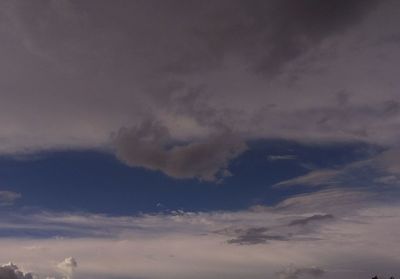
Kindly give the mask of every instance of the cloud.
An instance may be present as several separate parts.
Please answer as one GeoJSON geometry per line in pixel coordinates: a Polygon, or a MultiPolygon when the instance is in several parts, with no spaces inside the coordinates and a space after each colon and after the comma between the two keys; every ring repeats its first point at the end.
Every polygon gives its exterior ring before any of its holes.
{"type": "MultiPolygon", "coordinates": [[[[398,130],[397,64],[398,52],[393,42],[373,43],[396,32],[397,15],[393,13],[397,5],[368,0],[290,1],[207,1],[203,2],[174,0],[160,4],[155,1],[136,1],[110,5],[108,1],[97,1],[94,8],[90,1],[43,1],[35,2],[15,1],[1,5],[2,25],[0,32],[4,42],[0,49],[2,61],[0,87],[2,101],[0,105],[0,154],[28,153],[58,149],[109,149],[112,142],[110,135],[121,128],[138,126],[150,116],[165,125],[173,142],[187,142],[185,154],[201,143],[213,142],[218,127],[226,127],[232,131],[236,141],[272,138],[306,141],[359,140],[384,144],[397,142],[398,130]],[[391,59],[383,60],[381,54],[389,55],[391,59]]],[[[169,170],[173,176],[194,176],[179,171],[169,170]]],[[[199,176],[213,177],[212,170],[199,176]]],[[[157,170],[161,167],[148,164],[157,170]]]]}
{"type": "MultiPolygon", "coordinates": [[[[310,235],[312,230],[308,231],[304,230],[292,230],[285,228],[286,224],[282,224],[277,227],[248,227],[250,228],[231,230],[233,229],[225,229],[217,232],[228,236],[235,235],[235,238],[229,239],[226,243],[232,244],[247,245],[266,244],[272,241],[278,241],[307,240],[318,240],[318,238],[304,237],[306,235],[310,235]]],[[[304,226],[311,223],[317,223],[323,221],[329,220],[333,220],[334,218],[332,214],[315,214],[308,217],[291,220],[287,225],[288,227],[295,226],[304,226]]]]}
{"type": "Polygon", "coordinates": [[[280,73],[283,67],[320,43],[323,39],[336,33],[341,32],[356,22],[367,12],[375,1],[361,1],[357,0],[345,1],[335,1],[315,2],[306,0],[292,2],[294,1],[286,1],[256,2],[245,6],[246,10],[253,18],[253,24],[243,27],[251,34],[244,37],[244,39],[254,39],[250,36],[258,36],[264,39],[264,43],[259,46],[265,50],[259,50],[258,56],[259,62],[254,62],[258,71],[268,75],[280,73]],[[264,18],[258,11],[260,10],[269,11],[268,15],[264,18]],[[267,24],[271,24],[274,28],[266,28],[267,24]]]}
{"type": "Polygon", "coordinates": [[[268,158],[269,161],[273,161],[286,160],[295,160],[297,157],[294,155],[269,155],[268,158]]]}
{"type": "Polygon", "coordinates": [[[314,170],[302,176],[297,177],[288,180],[282,181],[274,185],[276,187],[280,187],[297,185],[318,186],[322,184],[326,184],[328,183],[340,173],[338,170],[331,170],[327,169],[329,170],[314,170]]]}
{"type": "Polygon", "coordinates": [[[0,206],[6,206],[14,204],[14,202],[20,198],[21,198],[21,194],[15,192],[9,191],[0,191],[0,206]]]}
{"type": "Polygon", "coordinates": [[[309,217],[304,218],[291,221],[289,224],[289,226],[302,225],[306,225],[313,222],[317,221],[321,221],[330,220],[334,219],[334,216],[332,214],[328,214],[320,215],[322,214],[317,214],[309,217]]]}
{"type": "Polygon", "coordinates": [[[226,241],[230,244],[251,245],[258,244],[262,244],[266,243],[270,240],[274,240],[283,241],[288,240],[288,237],[280,235],[270,235],[265,233],[268,231],[268,228],[258,227],[260,228],[249,228],[244,230],[240,230],[238,231],[238,235],[236,238],[226,241]]]}
{"type": "Polygon", "coordinates": [[[317,267],[305,267],[299,268],[292,266],[290,266],[277,273],[279,278],[280,279],[297,279],[303,277],[315,277],[313,278],[321,277],[326,272],[322,269],[317,267]]]}
{"type": "Polygon", "coordinates": [[[121,129],[114,139],[117,157],[129,165],[136,167],[144,167],[153,170],[159,170],[170,176],[177,178],[196,178],[207,181],[214,181],[219,177],[223,177],[229,174],[228,167],[229,161],[244,152],[247,148],[246,144],[229,131],[224,131],[217,135],[212,137],[205,141],[182,144],[174,144],[167,128],[159,123],[153,122],[144,122],[140,126],[129,129],[121,129]]]}
{"type": "Polygon", "coordinates": [[[0,266],[0,278],[3,279],[32,279],[34,278],[32,274],[30,273],[25,273],[19,270],[19,268],[15,265],[11,263],[8,264],[0,266]]]}
{"type": "MultiPolygon", "coordinates": [[[[51,279],[55,279],[59,277],[55,276],[51,276],[53,277],[45,276],[39,276],[35,274],[30,273],[26,273],[20,270],[17,265],[11,263],[0,266],[0,278],[3,279],[38,279],[42,278],[51,279]]],[[[70,257],[65,259],[56,266],[62,271],[62,273],[67,277],[61,277],[64,279],[69,279],[73,277],[74,271],[77,266],[77,263],[74,258],[70,257]]]]}
{"type": "Polygon", "coordinates": [[[78,267],[76,260],[72,257],[67,257],[69,258],[66,258],[61,262],[57,264],[57,267],[61,270],[63,274],[67,276],[67,277],[65,278],[70,279],[73,277],[75,269],[78,267]]]}
{"type": "MultiPolygon", "coordinates": [[[[374,201],[377,197],[376,193],[359,189],[339,188],[330,188],[308,194],[308,193],[292,196],[282,201],[274,207],[278,210],[282,210],[292,212],[315,213],[321,214],[326,211],[335,216],[340,216],[344,214],[344,212],[353,210],[355,205],[360,206],[372,205],[379,202],[378,200],[374,201]],[[338,200],[340,200],[340,207],[336,205],[338,200]],[[320,212],[322,208],[323,212],[320,212]]],[[[382,198],[386,195],[379,195],[382,198]]]]}
{"type": "Polygon", "coordinates": [[[273,187],[300,186],[330,186],[363,184],[363,187],[369,187],[383,185],[392,185],[393,187],[397,186],[400,178],[400,160],[398,159],[400,154],[398,148],[388,148],[370,156],[368,158],[346,164],[340,167],[336,167],[335,169],[319,169],[313,170],[306,174],[276,183],[273,187]]]}
{"type": "MultiPolygon", "coordinates": [[[[374,201],[376,194],[348,189],[330,189],[311,193],[301,194],[287,198],[274,206],[258,206],[236,212],[223,211],[219,212],[195,212],[175,211],[156,214],[143,214],[136,216],[126,216],[114,217],[102,214],[97,214],[41,212],[29,214],[4,214],[0,216],[1,224],[0,235],[7,237],[32,237],[40,239],[61,237],[66,238],[113,238],[127,232],[132,232],[147,235],[155,235],[159,232],[172,232],[192,230],[200,234],[216,233],[229,239],[236,238],[247,240],[254,238],[260,238],[279,235],[295,237],[304,233],[303,226],[294,226],[302,224],[313,224],[306,233],[308,234],[320,227],[339,220],[343,217],[358,209],[379,205],[383,200],[374,201]],[[12,230],[12,235],[7,234],[8,230],[12,230]],[[333,222],[320,222],[328,219],[333,222]]],[[[393,194],[387,193],[388,197],[393,194]]]]}
{"type": "MultiPolygon", "coordinates": [[[[196,278],[215,278],[216,271],[222,278],[238,278],[249,277],[257,279],[272,278],[284,267],[293,262],[298,269],[316,266],[328,271],[326,277],[354,278],[354,271],[363,278],[373,274],[396,273],[399,269],[398,250],[396,244],[400,237],[389,228],[400,227],[400,209],[397,203],[377,199],[359,192],[342,189],[305,194],[290,198],[275,206],[264,206],[236,211],[186,212],[143,214],[135,216],[110,216],[98,214],[40,212],[35,214],[27,212],[20,214],[14,211],[8,219],[5,212],[0,215],[0,233],[10,228],[28,232],[35,228],[47,233],[47,237],[26,234],[22,237],[0,237],[0,247],[8,253],[0,253],[0,261],[5,262],[11,259],[41,277],[59,273],[56,260],[72,254],[79,260],[79,268],[74,275],[74,279],[95,278],[196,278]],[[336,216],[328,222],[311,221],[305,226],[288,224],[312,216],[330,214],[336,216]],[[286,240],[273,236],[286,236],[286,240]],[[237,239],[236,243],[228,243],[233,239],[237,239]],[[59,231],[66,232],[61,237],[59,231]],[[55,226],[59,230],[54,233],[55,226]],[[82,231],[87,233],[79,235],[82,231]]],[[[305,271],[297,272],[285,269],[287,276],[313,276],[305,271]]],[[[75,266],[72,260],[65,260],[62,265],[67,268],[75,266]]]]}

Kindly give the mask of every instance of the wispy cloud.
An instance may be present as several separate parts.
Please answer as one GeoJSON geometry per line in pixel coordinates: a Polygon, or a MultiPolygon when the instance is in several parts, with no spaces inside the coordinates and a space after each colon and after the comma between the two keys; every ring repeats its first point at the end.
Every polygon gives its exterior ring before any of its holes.
{"type": "Polygon", "coordinates": [[[0,191],[0,206],[6,206],[14,204],[17,199],[21,198],[21,194],[15,192],[9,191],[0,191]]]}
{"type": "Polygon", "coordinates": [[[297,157],[294,155],[270,155],[267,157],[269,161],[273,161],[288,160],[295,160],[297,157]]]}
{"type": "Polygon", "coordinates": [[[302,176],[297,177],[288,180],[282,181],[274,185],[275,187],[292,186],[298,185],[315,186],[319,186],[319,185],[331,183],[331,179],[336,177],[341,172],[337,170],[331,170],[327,169],[329,170],[314,170],[302,176]]]}
{"type": "Polygon", "coordinates": [[[397,148],[391,148],[374,155],[373,155],[366,159],[350,163],[343,166],[332,169],[315,169],[303,175],[279,182],[274,185],[275,187],[296,186],[331,186],[359,184],[364,184],[364,187],[374,185],[389,185],[396,186],[400,180],[400,162],[399,157],[400,153],[397,148]]]}
{"type": "Polygon", "coordinates": [[[279,278],[280,279],[297,279],[303,277],[314,277],[314,278],[322,276],[326,272],[322,269],[317,267],[305,267],[299,268],[294,266],[290,266],[277,273],[279,278]]]}
{"type": "MultiPolygon", "coordinates": [[[[399,236],[386,228],[400,227],[400,210],[397,205],[382,201],[373,200],[373,196],[350,190],[331,189],[324,191],[296,196],[288,199],[273,207],[260,206],[236,212],[181,212],[120,217],[101,215],[70,213],[71,214],[49,213],[27,214],[18,217],[20,221],[18,230],[29,232],[33,227],[48,233],[46,237],[37,237],[28,233],[19,238],[0,238],[0,246],[8,253],[0,255],[0,262],[6,262],[11,259],[25,268],[39,275],[59,274],[58,264],[60,259],[71,255],[79,259],[79,266],[73,278],[86,278],[90,275],[101,274],[109,278],[134,277],[169,278],[213,278],[216,271],[224,277],[237,278],[248,276],[261,279],[267,276],[273,276],[285,266],[293,263],[300,267],[321,266],[344,278],[352,278],[353,274],[344,272],[336,273],[335,268],[363,270],[366,277],[371,272],[381,272],[383,267],[372,259],[379,257],[387,262],[385,269],[397,270],[399,264],[396,257],[397,251],[392,244],[400,241],[399,236]],[[369,242],[379,240],[372,248],[369,242]],[[346,255],[346,262],[340,261],[346,255]],[[55,225],[59,230],[54,232],[55,225]]],[[[3,215],[0,232],[15,223],[16,215],[8,220],[3,215]]],[[[301,277],[303,273],[296,274],[301,277]]]]}
{"type": "Polygon", "coordinates": [[[306,225],[310,223],[315,222],[321,221],[330,220],[334,219],[334,216],[331,214],[316,214],[311,216],[299,219],[294,220],[289,223],[289,226],[302,225],[306,225]]]}

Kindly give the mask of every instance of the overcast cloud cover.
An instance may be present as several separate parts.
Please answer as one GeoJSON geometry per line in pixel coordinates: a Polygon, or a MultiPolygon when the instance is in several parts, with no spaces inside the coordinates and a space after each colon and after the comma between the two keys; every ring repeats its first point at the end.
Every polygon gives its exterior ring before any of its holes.
{"type": "MultiPolygon", "coordinates": [[[[399,76],[400,52],[400,3],[396,0],[131,0],[17,0],[0,2],[0,162],[4,167],[0,172],[0,279],[117,279],[276,278],[280,279],[333,278],[367,278],[375,274],[399,276],[400,209],[398,205],[400,170],[400,82],[399,76]],[[88,212],[74,207],[74,200],[85,200],[87,188],[73,185],[90,185],[92,199],[100,196],[105,190],[95,178],[76,184],[60,179],[62,171],[46,173],[71,207],[50,210],[39,203],[26,205],[22,179],[9,184],[11,169],[17,165],[2,159],[35,160],[54,151],[75,152],[106,152],[143,178],[132,191],[146,191],[145,177],[154,175],[153,183],[168,187],[176,181],[187,184],[178,199],[189,197],[188,203],[197,201],[198,187],[214,185],[209,195],[215,195],[228,179],[236,187],[235,197],[254,195],[250,206],[239,209],[210,210],[207,202],[197,212],[156,204],[160,211],[125,214],[88,212]],[[338,163],[311,163],[289,148],[283,153],[259,154],[246,157],[252,177],[235,181],[235,173],[246,154],[258,143],[274,139],[283,144],[296,142],[311,149],[326,150],[339,146],[358,145],[363,156],[346,158],[338,163]],[[276,192],[266,201],[254,194],[263,170],[255,168],[257,159],[282,168],[270,174],[272,178],[264,187],[276,192]]],[[[33,196],[41,201],[59,202],[39,186],[33,196]]],[[[110,171],[109,179],[117,181],[110,168],[92,175],[101,180],[110,171]]],[[[78,170],[71,168],[72,181],[80,179],[78,170]]],[[[43,163],[33,173],[49,168],[43,163]]],[[[25,168],[20,177],[31,177],[25,168]]],[[[325,156],[309,151],[310,157],[325,156]]],[[[151,187],[145,195],[155,195],[151,187]]],[[[106,205],[115,203],[111,195],[106,205]]],[[[122,184],[107,191],[118,191],[122,184]]]]}
{"type": "Polygon", "coordinates": [[[361,1],[357,0],[319,1],[304,0],[298,1],[137,1],[89,1],[49,0],[45,1],[7,1],[1,4],[1,105],[0,152],[4,154],[75,148],[114,149],[123,161],[131,165],[160,170],[173,177],[197,177],[209,180],[226,167],[227,162],[245,150],[241,141],[264,138],[280,138],[313,141],[341,141],[358,140],[394,146],[398,139],[399,112],[397,66],[399,61],[397,1],[361,1]],[[218,136],[224,133],[229,130],[232,146],[223,147],[216,158],[200,159],[200,165],[183,165],[199,148],[218,149],[218,136]],[[163,138],[154,139],[139,153],[131,151],[147,140],[143,137],[159,133],[162,126],[163,138]],[[160,162],[160,157],[167,156],[167,162],[160,162]],[[146,133],[137,132],[147,125],[146,133]],[[149,118],[157,124],[148,126],[149,118]],[[167,143],[171,152],[163,151],[167,143]],[[214,164],[209,169],[201,165],[214,164]]]}

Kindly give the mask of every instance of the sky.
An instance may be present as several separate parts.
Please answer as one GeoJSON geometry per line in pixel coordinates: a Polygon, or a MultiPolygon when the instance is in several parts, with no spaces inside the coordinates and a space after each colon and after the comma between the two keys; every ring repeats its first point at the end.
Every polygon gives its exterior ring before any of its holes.
{"type": "Polygon", "coordinates": [[[334,279],[388,278],[400,276],[400,154],[400,70],[400,3],[394,0],[121,0],[13,0],[0,3],[0,279],[334,279]]]}

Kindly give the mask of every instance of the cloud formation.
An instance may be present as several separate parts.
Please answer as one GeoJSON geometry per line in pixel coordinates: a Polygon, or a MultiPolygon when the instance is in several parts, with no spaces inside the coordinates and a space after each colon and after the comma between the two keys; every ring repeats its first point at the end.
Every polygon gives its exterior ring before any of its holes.
{"type": "Polygon", "coordinates": [[[62,272],[66,277],[66,279],[70,279],[73,278],[74,272],[78,265],[77,264],[76,260],[72,257],[67,257],[69,258],[66,258],[61,262],[57,264],[57,266],[62,272]]]}
{"type": "Polygon", "coordinates": [[[288,226],[305,225],[317,221],[321,221],[330,220],[334,219],[334,216],[331,214],[326,214],[322,215],[320,214],[316,214],[309,217],[304,218],[291,221],[288,226]]]}
{"type": "Polygon", "coordinates": [[[325,183],[329,183],[330,179],[334,178],[335,177],[339,174],[339,171],[335,170],[314,170],[302,176],[297,177],[288,180],[282,181],[274,185],[276,187],[292,186],[297,185],[318,186],[325,183]]]}
{"type": "Polygon", "coordinates": [[[21,271],[20,271],[18,267],[12,263],[8,263],[10,264],[7,264],[0,266],[0,278],[3,279],[32,279],[34,278],[32,274],[30,273],[25,273],[21,271]]]}
{"type": "Polygon", "coordinates": [[[294,266],[290,266],[277,273],[279,278],[280,279],[297,279],[303,277],[315,277],[313,278],[321,277],[326,272],[322,269],[317,267],[308,267],[298,268],[294,266]]]}
{"type": "MultiPolygon", "coordinates": [[[[373,274],[397,273],[399,266],[397,246],[392,244],[399,242],[399,235],[389,228],[397,228],[400,224],[400,208],[389,200],[379,200],[355,191],[332,189],[328,191],[305,194],[290,198],[273,207],[261,206],[234,212],[223,211],[207,212],[177,212],[131,216],[111,216],[95,214],[42,212],[35,214],[12,214],[13,219],[7,219],[3,212],[0,218],[2,225],[0,229],[1,234],[11,228],[32,233],[21,237],[17,235],[0,238],[0,245],[5,253],[0,253],[0,261],[5,262],[11,258],[42,278],[60,272],[56,260],[72,254],[79,259],[79,268],[74,275],[74,279],[95,278],[129,278],[133,277],[148,278],[215,278],[216,273],[225,278],[238,278],[249,277],[257,279],[276,277],[278,273],[289,278],[301,278],[321,274],[316,270],[309,270],[312,265],[327,271],[323,277],[352,279],[356,273],[363,278],[373,274]],[[334,215],[335,219],[315,220],[303,225],[289,225],[293,222],[317,215],[325,216],[334,215]],[[48,237],[38,237],[32,228],[42,231],[48,237]],[[230,239],[244,240],[240,242],[229,243],[230,239]],[[281,269],[293,263],[292,268],[281,269]],[[286,236],[285,241],[280,237],[267,236],[286,236]]],[[[62,268],[72,269],[76,266],[70,258],[61,263],[62,268]]]]}
{"type": "Polygon", "coordinates": [[[21,198],[21,194],[15,192],[9,191],[0,191],[0,206],[6,206],[14,204],[14,202],[20,198],[21,198]]]}
{"type": "Polygon", "coordinates": [[[295,160],[296,158],[296,156],[294,155],[270,155],[267,157],[269,161],[273,161],[286,160],[295,160]]]}
{"type": "Polygon", "coordinates": [[[121,129],[115,138],[116,153],[118,158],[131,166],[140,167],[144,167],[149,169],[162,171],[168,175],[177,178],[190,178],[195,177],[207,181],[214,181],[219,177],[230,175],[228,168],[229,161],[244,152],[247,148],[246,144],[229,131],[222,132],[215,136],[210,137],[207,141],[178,144],[174,143],[167,128],[156,122],[146,121],[139,126],[131,129],[121,129]]]}
{"type": "Polygon", "coordinates": [[[250,228],[243,230],[239,230],[237,231],[238,235],[236,238],[226,241],[230,244],[250,245],[257,244],[264,244],[268,242],[269,240],[273,240],[284,241],[289,239],[288,237],[281,235],[270,235],[265,233],[268,231],[268,228],[260,227],[256,228],[250,228]]]}
{"type": "Polygon", "coordinates": [[[174,177],[196,177],[206,180],[214,180],[218,171],[226,168],[226,162],[240,153],[242,141],[275,138],[304,141],[360,141],[393,145],[398,142],[399,108],[397,69],[399,54],[396,40],[391,40],[397,33],[398,17],[394,12],[399,4],[395,1],[328,0],[323,2],[306,0],[262,1],[191,1],[173,0],[160,3],[156,1],[121,1],[112,5],[107,1],[41,1],[32,2],[16,1],[1,4],[2,26],[0,33],[4,42],[0,48],[2,62],[0,118],[0,154],[10,154],[59,149],[112,149],[113,133],[119,135],[119,158],[131,165],[160,170],[174,177]],[[139,152],[127,147],[128,136],[138,141],[136,132],[149,117],[164,126],[173,145],[165,149],[165,141],[158,139],[139,152]],[[187,158],[216,150],[215,166],[204,167],[205,159],[201,156],[186,166],[187,158]],[[223,134],[228,139],[228,147],[221,146],[220,138],[223,134]],[[234,131],[226,135],[221,130],[234,131]],[[174,143],[186,143],[177,147],[174,143]]]}
{"type": "Polygon", "coordinates": [[[274,185],[274,187],[299,186],[309,186],[313,187],[318,186],[327,187],[343,185],[361,184],[365,187],[389,185],[394,187],[399,185],[400,173],[400,162],[399,157],[400,153],[398,148],[386,148],[386,149],[368,157],[368,158],[352,162],[333,169],[315,169],[303,175],[279,182],[274,185]]]}

